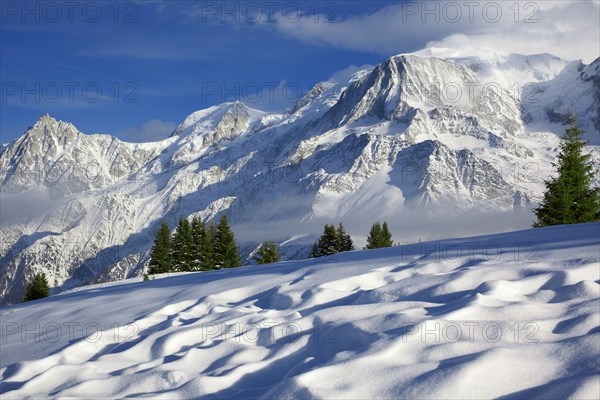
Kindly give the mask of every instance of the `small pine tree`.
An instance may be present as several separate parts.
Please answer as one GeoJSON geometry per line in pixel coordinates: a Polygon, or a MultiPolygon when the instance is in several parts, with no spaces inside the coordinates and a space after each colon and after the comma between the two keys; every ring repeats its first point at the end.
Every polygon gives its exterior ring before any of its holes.
{"type": "Polygon", "coordinates": [[[392,247],[393,245],[392,233],[389,230],[388,224],[385,220],[382,227],[381,238],[381,246],[379,247],[392,247]]]}
{"type": "Polygon", "coordinates": [[[600,220],[600,189],[590,187],[595,173],[588,154],[583,154],[584,147],[588,142],[582,140],[583,131],[579,129],[575,116],[571,115],[568,121],[570,126],[566,130],[562,138],[557,163],[552,164],[557,168],[558,176],[545,181],[546,189],[543,200],[539,207],[533,211],[538,219],[533,226],[538,227],[565,224],[592,222],[600,220]]]}
{"type": "Polygon", "coordinates": [[[49,296],[49,285],[45,274],[44,272],[35,274],[33,281],[28,284],[26,289],[26,293],[24,299],[25,302],[29,301],[43,298],[49,296]]]}
{"type": "Polygon", "coordinates": [[[217,268],[229,268],[241,266],[241,262],[239,257],[239,253],[237,245],[235,241],[235,236],[228,223],[227,217],[224,214],[220,219],[217,229],[216,236],[216,257],[215,257],[217,268]]]}
{"type": "Polygon", "coordinates": [[[383,231],[380,222],[376,222],[372,224],[371,229],[367,238],[367,244],[364,249],[372,249],[379,248],[383,240],[383,231]]]}
{"type": "Polygon", "coordinates": [[[320,256],[325,256],[334,254],[338,253],[338,241],[337,232],[334,225],[325,225],[323,234],[318,242],[319,252],[320,256]]]}
{"type": "Polygon", "coordinates": [[[259,264],[266,264],[278,262],[280,261],[280,257],[277,245],[272,242],[263,242],[258,251],[256,256],[254,256],[254,260],[259,264]]]}
{"type": "Polygon", "coordinates": [[[191,224],[187,219],[181,219],[172,240],[173,267],[175,271],[181,272],[192,271],[193,259],[192,250],[193,252],[193,238],[191,224]]]}
{"type": "Polygon", "coordinates": [[[367,244],[364,249],[373,249],[378,248],[389,247],[393,246],[393,241],[391,233],[388,224],[384,220],[383,226],[378,222],[373,223],[371,229],[367,238],[367,244]]]}
{"type": "Polygon", "coordinates": [[[337,236],[337,248],[338,252],[350,251],[354,249],[353,243],[351,237],[346,232],[341,222],[336,232],[337,236]]]}
{"type": "Polygon", "coordinates": [[[314,243],[308,258],[315,258],[334,254],[346,251],[354,250],[352,239],[346,232],[341,222],[336,230],[334,225],[325,224],[323,235],[314,243]]]}
{"type": "Polygon", "coordinates": [[[163,222],[156,234],[154,244],[151,251],[151,255],[149,273],[154,274],[171,272],[173,269],[173,259],[171,241],[171,234],[170,229],[167,223],[163,222]]]}

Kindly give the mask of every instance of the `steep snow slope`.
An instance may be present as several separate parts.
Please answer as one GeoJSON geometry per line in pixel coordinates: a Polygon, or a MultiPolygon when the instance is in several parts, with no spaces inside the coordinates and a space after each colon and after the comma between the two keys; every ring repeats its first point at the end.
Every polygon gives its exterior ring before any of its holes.
{"type": "Polygon", "coordinates": [[[0,310],[2,321],[1,393],[3,398],[47,397],[108,398],[137,397],[186,398],[444,398],[448,399],[519,398],[597,399],[600,388],[600,268],[600,223],[545,228],[486,236],[418,243],[380,250],[350,252],[320,259],[165,277],[145,282],[137,280],[95,286],[0,310]]]}
{"type": "MultiPolygon", "coordinates": [[[[238,102],[226,103],[190,114],[165,141],[130,145],[108,135],[85,135],[70,124],[44,116],[18,140],[0,149],[0,220],[0,305],[21,300],[26,282],[35,272],[44,271],[57,291],[87,284],[139,276],[144,270],[155,230],[163,219],[173,227],[179,219],[198,215],[206,222],[224,213],[229,216],[241,242],[244,257],[266,239],[283,243],[282,251],[288,259],[306,257],[311,242],[324,223],[344,221],[356,238],[370,221],[388,219],[398,240],[414,240],[413,231],[420,226],[430,226],[428,238],[439,238],[443,217],[452,216],[464,224],[474,212],[502,221],[504,230],[528,227],[534,219],[528,209],[539,200],[555,154],[566,111],[573,102],[591,138],[598,138],[597,117],[600,95],[598,60],[587,67],[546,54],[523,56],[473,49],[458,51],[431,49],[423,52],[394,56],[371,70],[358,72],[347,82],[320,82],[285,113],[267,114],[238,102]],[[406,231],[407,218],[419,219],[406,231]]],[[[469,234],[489,232],[485,224],[473,223],[469,234]]]]}

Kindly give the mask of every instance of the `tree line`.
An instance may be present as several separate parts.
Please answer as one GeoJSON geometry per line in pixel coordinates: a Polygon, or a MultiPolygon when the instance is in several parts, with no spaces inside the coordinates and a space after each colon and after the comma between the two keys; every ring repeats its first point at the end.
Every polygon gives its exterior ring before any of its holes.
{"type": "MultiPolygon", "coordinates": [[[[355,249],[351,237],[346,231],[342,223],[339,223],[337,230],[334,225],[325,225],[323,234],[313,245],[310,253],[309,258],[315,258],[353,250],[355,249]]],[[[371,227],[369,234],[367,238],[367,243],[364,249],[373,249],[393,246],[393,242],[391,233],[388,224],[384,220],[384,223],[374,222],[371,227]]]]}
{"type": "Polygon", "coordinates": [[[181,219],[172,235],[168,224],[163,222],[156,234],[154,244],[151,250],[149,266],[149,274],[155,274],[173,272],[181,272],[204,271],[242,266],[234,234],[229,225],[227,217],[222,215],[218,224],[211,223],[207,225],[201,221],[199,217],[194,217],[191,222],[187,219],[181,219]]]}
{"type": "MultiPolygon", "coordinates": [[[[172,234],[167,222],[163,222],[157,232],[150,254],[149,273],[154,274],[173,272],[183,272],[206,271],[225,268],[240,267],[241,263],[238,247],[235,240],[235,235],[230,226],[226,216],[222,216],[217,224],[211,223],[206,225],[196,216],[190,221],[182,218],[172,234]]],[[[336,229],[334,225],[325,224],[323,235],[314,243],[309,255],[310,259],[346,251],[354,250],[353,241],[341,222],[336,229]]],[[[372,249],[393,246],[393,241],[387,222],[382,223],[374,222],[371,228],[365,249],[372,249]]],[[[263,242],[257,250],[253,258],[257,264],[265,264],[277,262],[281,259],[278,247],[274,242],[263,242]]]]}

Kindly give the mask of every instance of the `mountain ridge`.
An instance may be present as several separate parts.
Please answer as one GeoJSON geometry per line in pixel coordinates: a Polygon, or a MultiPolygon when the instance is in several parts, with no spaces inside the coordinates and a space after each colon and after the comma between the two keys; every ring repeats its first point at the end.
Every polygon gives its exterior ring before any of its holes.
{"type": "Polygon", "coordinates": [[[251,232],[242,235],[244,257],[262,240],[285,242],[284,255],[299,258],[317,230],[314,225],[331,218],[364,220],[392,218],[398,210],[425,215],[435,211],[459,215],[470,210],[511,212],[528,208],[539,199],[560,134],[564,129],[562,116],[568,104],[575,98],[593,144],[599,144],[594,115],[600,96],[599,59],[584,68],[550,55],[519,56],[501,54],[452,58],[414,54],[393,56],[371,70],[357,73],[346,83],[321,82],[287,111],[271,115],[238,102],[226,103],[192,113],[168,136],[159,142],[127,143],[108,135],[80,133],[74,125],[44,115],[25,134],[0,151],[0,179],[4,206],[0,274],[0,291],[3,303],[18,301],[27,278],[37,271],[45,271],[58,291],[86,283],[119,279],[143,273],[156,224],[165,219],[173,227],[178,219],[197,215],[206,221],[226,212],[234,225],[291,226],[284,234],[279,228],[261,238],[251,232]],[[38,216],[18,219],[19,204],[31,197],[40,197],[38,216]],[[531,101],[530,87],[539,90],[531,101]],[[452,90],[459,90],[460,97],[455,101],[452,90]],[[510,89],[518,82],[521,92],[510,89]],[[288,243],[295,235],[303,240],[288,243]],[[534,81],[522,83],[522,76],[534,81]]]}

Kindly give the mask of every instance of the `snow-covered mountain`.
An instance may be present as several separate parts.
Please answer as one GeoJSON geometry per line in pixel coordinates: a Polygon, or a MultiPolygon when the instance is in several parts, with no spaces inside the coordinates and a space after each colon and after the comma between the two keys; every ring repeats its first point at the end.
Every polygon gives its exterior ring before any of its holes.
{"type": "Polygon", "coordinates": [[[589,65],[565,61],[548,54],[523,56],[465,48],[460,52],[431,48],[421,52],[392,57],[373,69],[356,73],[348,82],[325,82],[319,83],[284,114],[269,114],[235,101],[192,113],[164,140],[152,143],[126,143],[108,135],[86,135],[72,125],[44,115],[22,136],[0,150],[1,213],[0,292],[4,304],[21,299],[25,281],[37,271],[44,270],[58,291],[83,284],[127,278],[143,273],[154,233],[162,219],[174,226],[179,218],[197,215],[207,221],[225,212],[238,230],[244,254],[248,255],[263,239],[281,242],[287,258],[306,257],[307,247],[324,222],[365,221],[387,218],[403,226],[401,215],[424,219],[432,214],[448,216],[474,211],[481,213],[504,213],[503,219],[519,219],[523,227],[531,223],[532,215],[522,212],[539,200],[568,112],[575,109],[594,146],[600,144],[600,59],[589,65]]]}
{"type": "Polygon", "coordinates": [[[1,308],[2,345],[0,393],[3,399],[42,398],[117,398],[144,397],[178,399],[301,399],[305,398],[380,399],[597,399],[599,391],[600,305],[600,223],[559,226],[484,236],[428,242],[376,250],[347,252],[323,258],[207,272],[164,276],[145,282],[140,278],[82,288],[37,301],[1,308]]]}

